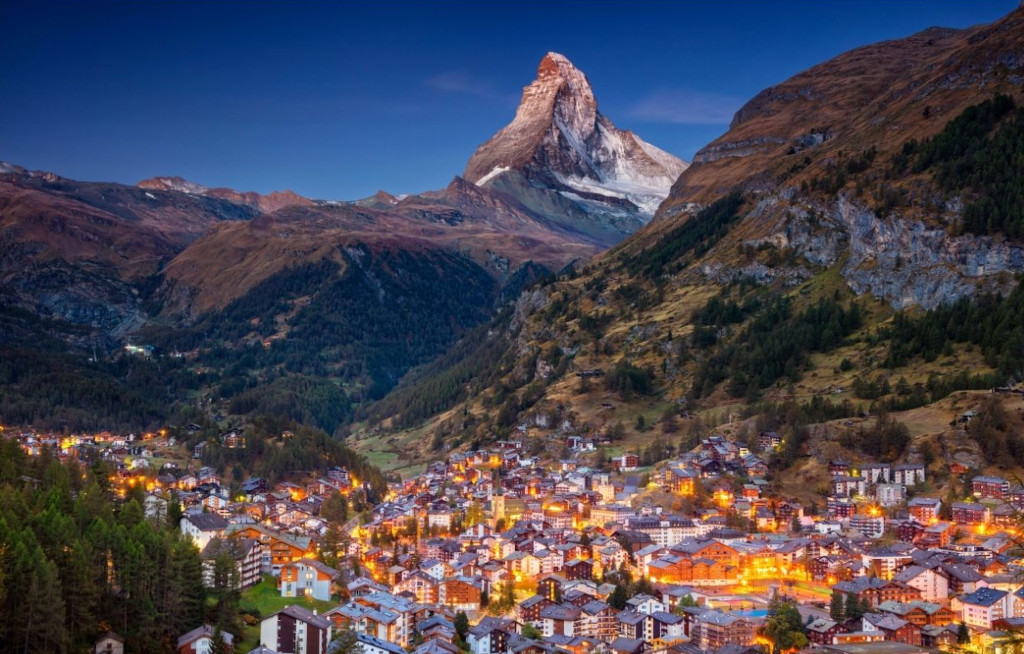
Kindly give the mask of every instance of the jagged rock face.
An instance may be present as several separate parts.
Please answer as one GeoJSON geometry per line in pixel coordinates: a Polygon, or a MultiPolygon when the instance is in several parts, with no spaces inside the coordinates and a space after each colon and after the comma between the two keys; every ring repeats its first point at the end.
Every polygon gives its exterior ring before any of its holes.
{"type": "MultiPolygon", "coordinates": [[[[647,222],[677,177],[688,166],[685,162],[643,141],[631,132],[618,129],[609,119],[600,113],[593,91],[585,75],[561,54],[548,53],[540,63],[536,80],[525,88],[514,120],[477,149],[467,165],[464,178],[483,186],[498,186],[509,193],[510,184],[499,185],[500,178],[518,174],[534,187],[543,187],[570,199],[590,214],[601,211],[634,216],[638,225],[647,222]]],[[[620,221],[619,230],[634,231],[630,221],[620,221]]]]}
{"type": "Polygon", "coordinates": [[[909,199],[895,211],[882,211],[870,194],[849,187],[825,193],[815,191],[813,182],[846,153],[875,149],[877,153],[871,172],[876,180],[886,176],[891,156],[909,140],[931,138],[964,109],[1000,92],[1020,99],[1024,88],[1024,7],[991,24],[963,30],[932,28],[908,37],[860,47],[817,65],[757,94],[737,112],[728,132],[696,153],[692,167],[680,176],[652,226],[664,230],[691,218],[700,206],[731,188],[741,188],[758,203],[733,229],[716,254],[700,264],[702,276],[722,283],[742,277],[765,283],[799,284],[814,273],[806,266],[733,265],[729,247],[765,244],[794,250],[813,267],[841,266],[841,274],[854,293],[872,295],[899,309],[914,306],[930,309],[983,291],[1006,291],[1024,269],[1024,246],[1002,237],[959,235],[963,198],[948,196],[926,176],[912,181],[891,180],[909,199]]]}
{"type": "MultiPolygon", "coordinates": [[[[921,220],[895,214],[880,216],[848,194],[840,194],[834,202],[824,203],[802,199],[791,194],[764,195],[744,218],[745,223],[764,225],[764,236],[744,239],[741,244],[751,246],[769,245],[781,249],[791,249],[801,255],[811,267],[827,268],[841,264],[840,272],[848,285],[857,294],[870,294],[898,310],[915,306],[931,309],[985,292],[1006,292],[1013,286],[1016,275],[1024,272],[1024,247],[1001,238],[966,234],[952,237],[945,228],[927,224],[921,220]]],[[[699,266],[699,277],[719,283],[727,283],[743,278],[762,284],[780,283],[785,286],[795,286],[811,278],[815,271],[803,265],[782,265],[770,267],[756,261],[738,268],[713,258],[699,266]]],[[[950,210],[949,221],[955,220],[956,212],[950,210]]]]}

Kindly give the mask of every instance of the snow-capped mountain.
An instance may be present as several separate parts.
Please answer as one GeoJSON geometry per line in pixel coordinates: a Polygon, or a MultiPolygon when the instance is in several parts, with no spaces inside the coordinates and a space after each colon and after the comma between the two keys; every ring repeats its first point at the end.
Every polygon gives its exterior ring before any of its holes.
{"type": "Polygon", "coordinates": [[[593,91],[585,75],[564,56],[551,52],[539,64],[537,79],[525,88],[514,120],[477,149],[467,165],[464,178],[479,185],[496,188],[514,195],[530,207],[548,214],[565,212],[567,199],[592,220],[607,220],[614,231],[631,232],[649,220],[687,163],[641,139],[630,131],[618,129],[608,118],[600,113],[593,91]]]}

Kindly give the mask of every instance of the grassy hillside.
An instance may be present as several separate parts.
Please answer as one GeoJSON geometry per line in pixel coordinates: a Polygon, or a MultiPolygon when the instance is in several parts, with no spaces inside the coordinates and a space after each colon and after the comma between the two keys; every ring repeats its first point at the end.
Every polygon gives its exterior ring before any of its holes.
{"type": "MultiPolygon", "coordinates": [[[[913,308],[898,312],[887,302],[853,292],[844,274],[845,260],[824,266],[804,250],[775,247],[758,221],[764,200],[756,193],[734,190],[672,227],[659,224],[579,269],[540,284],[522,294],[515,308],[403,383],[391,397],[366,411],[356,436],[360,447],[379,452],[387,467],[398,468],[515,434],[524,435],[539,454],[560,456],[565,434],[587,434],[611,440],[594,458],[601,460],[623,451],[678,451],[712,429],[773,428],[800,432],[800,447],[778,462],[813,490],[821,462],[831,455],[900,461],[927,459],[939,473],[962,450],[970,467],[981,468],[998,460],[980,437],[965,436],[950,424],[963,410],[982,404],[984,397],[974,392],[1024,379],[1024,293],[1019,287],[1007,296],[981,295],[928,311],[913,308]]],[[[932,139],[912,142],[906,162],[866,157],[864,166],[854,166],[844,184],[860,175],[903,174],[926,180],[971,203],[985,203],[1017,173],[1000,163],[1015,150],[1005,132],[1018,130],[1013,100],[1002,96],[969,109],[932,139]]],[[[1011,235],[1013,218],[989,228],[1011,235]]],[[[1012,468],[1024,461],[1015,454],[1000,462],[1012,468]]],[[[1016,453],[1017,439],[1006,435],[1005,447],[1016,453]]],[[[996,431],[1011,434],[1005,423],[996,431]]]]}

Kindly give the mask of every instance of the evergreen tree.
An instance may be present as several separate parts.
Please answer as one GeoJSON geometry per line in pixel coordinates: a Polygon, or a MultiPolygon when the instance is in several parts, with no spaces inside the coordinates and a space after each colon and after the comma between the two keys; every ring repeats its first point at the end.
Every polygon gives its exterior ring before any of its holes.
{"type": "Polygon", "coordinates": [[[842,594],[841,594],[833,590],[831,597],[829,611],[830,618],[834,621],[839,622],[844,621],[845,615],[844,604],[842,594]]]}
{"type": "Polygon", "coordinates": [[[507,580],[501,585],[501,589],[499,603],[497,608],[501,611],[507,611],[512,609],[515,605],[515,592],[513,580],[507,580]]]}
{"type": "Polygon", "coordinates": [[[349,519],[349,512],[348,499],[339,492],[335,490],[324,502],[321,508],[320,515],[327,520],[340,526],[349,519]]]}
{"type": "Polygon", "coordinates": [[[618,610],[624,610],[629,599],[627,590],[625,586],[621,584],[617,584],[608,599],[609,606],[618,610]]]}
{"type": "Polygon", "coordinates": [[[458,611],[453,622],[457,635],[463,642],[468,634],[469,626],[469,622],[467,614],[463,611],[458,611]]]}
{"type": "Polygon", "coordinates": [[[224,640],[224,634],[219,625],[214,627],[211,639],[211,645],[209,650],[209,654],[230,654],[231,649],[224,640]]]}
{"type": "Polygon", "coordinates": [[[359,654],[362,650],[357,638],[357,633],[351,629],[343,629],[335,634],[335,635],[328,650],[334,654],[359,654]]]}
{"type": "Polygon", "coordinates": [[[763,635],[772,642],[772,652],[779,652],[805,648],[808,643],[802,619],[795,603],[781,599],[776,595],[769,604],[769,610],[765,624],[762,630],[763,635]]]}
{"type": "Polygon", "coordinates": [[[970,643],[971,637],[970,630],[964,622],[960,622],[957,632],[957,645],[966,645],[970,643]]]}
{"type": "Polygon", "coordinates": [[[864,612],[862,606],[862,604],[857,596],[853,594],[847,594],[843,615],[845,619],[858,619],[863,616],[864,612]]]}

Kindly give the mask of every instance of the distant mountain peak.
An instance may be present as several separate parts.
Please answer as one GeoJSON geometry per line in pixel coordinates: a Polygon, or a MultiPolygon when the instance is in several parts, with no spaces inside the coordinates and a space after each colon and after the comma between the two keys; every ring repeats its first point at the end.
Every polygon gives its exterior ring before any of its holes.
{"type": "Polygon", "coordinates": [[[157,190],[174,191],[195,194],[205,194],[209,189],[206,187],[178,176],[158,176],[143,180],[137,183],[137,187],[152,190],[157,190]]]}
{"type": "Polygon", "coordinates": [[[300,205],[304,206],[312,204],[312,201],[289,190],[272,192],[264,195],[253,191],[241,192],[226,188],[210,188],[183,178],[179,176],[157,176],[138,182],[137,187],[149,190],[171,191],[219,198],[251,207],[263,213],[269,213],[288,206],[300,205]]]}
{"type": "Polygon", "coordinates": [[[562,54],[550,52],[541,59],[535,80],[525,88],[513,121],[478,148],[468,163],[464,175],[467,180],[482,185],[494,185],[501,176],[513,171],[526,178],[531,185],[546,187],[580,203],[586,212],[605,211],[607,202],[619,213],[633,213],[641,223],[646,222],[687,164],[681,160],[643,141],[631,132],[619,129],[598,110],[598,104],[587,76],[562,54]]]}

